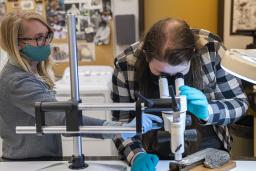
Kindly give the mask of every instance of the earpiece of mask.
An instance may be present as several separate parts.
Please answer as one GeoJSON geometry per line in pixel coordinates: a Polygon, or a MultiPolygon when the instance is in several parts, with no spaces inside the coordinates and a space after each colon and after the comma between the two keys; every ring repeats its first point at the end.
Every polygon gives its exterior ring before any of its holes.
{"type": "Polygon", "coordinates": [[[38,62],[42,61],[47,60],[51,52],[51,48],[50,45],[40,46],[32,46],[28,44],[27,44],[19,51],[23,54],[28,58],[32,60],[33,61],[38,61],[38,62]]]}

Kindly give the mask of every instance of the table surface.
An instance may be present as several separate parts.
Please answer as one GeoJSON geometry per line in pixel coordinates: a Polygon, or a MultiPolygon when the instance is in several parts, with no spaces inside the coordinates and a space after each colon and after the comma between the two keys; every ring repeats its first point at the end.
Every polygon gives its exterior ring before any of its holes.
{"type": "MultiPolygon", "coordinates": [[[[0,170],[7,171],[18,171],[16,170],[23,171],[70,171],[72,170],[68,168],[69,164],[67,161],[14,161],[10,162],[0,162],[0,170]]],[[[118,171],[122,170],[125,171],[125,170],[129,171],[130,169],[126,164],[124,161],[113,161],[104,160],[100,161],[86,161],[90,165],[86,169],[82,169],[80,170],[91,171],[95,170],[100,171],[118,171]]],[[[244,161],[236,160],[236,168],[232,169],[232,171],[255,171],[256,169],[256,161],[244,161]]],[[[160,160],[158,164],[156,170],[159,171],[163,171],[168,170],[169,162],[170,161],[160,160]]]]}

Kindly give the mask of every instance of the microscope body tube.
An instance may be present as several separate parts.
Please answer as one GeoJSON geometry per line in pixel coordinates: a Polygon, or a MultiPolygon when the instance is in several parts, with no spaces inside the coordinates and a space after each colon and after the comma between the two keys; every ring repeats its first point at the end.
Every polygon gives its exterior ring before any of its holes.
{"type": "MultiPolygon", "coordinates": [[[[170,147],[175,156],[175,160],[178,161],[182,160],[182,153],[184,153],[184,136],[186,120],[186,98],[185,96],[181,96],[180,107],[180,111],[176,112],[169,113],[167,112],[162,112],[162,116],[164,121],[164,127],[166,131],[169,131],[172,137],[172,141],[171,142],[170,147]]],[[[167,78],[164,76],[160,76],[159,80],[159,84],[160,98],[170,98],[168,82],[167,78]]],[[[179,87],[183,85],[184,85],[184,81],[183,76],[182,74],[177,74],[175,82],[176,94],[177,97],[179,94],[179,87]]]]}
{"type": "MultiPolygon", "coordinates": [[[[159,80],[159,88],[160,98],[170,98],[169,92],[168,81],[166,77],[164,76],[160,76],[158,82],[159,80]]],[[[173,115],[172,115],[166,111],[167,112],[162,112],[162,116],[164,123],[164,127],[165,131],[169,131],[171,128],[171,123],[173,120],[173,115]]]]}
{"type": "Polygon", "coordinates": [[[179,87],[183,86],[184,84],[184,80],[183,75],[181,75],[179,74],[181,73],[177,74],[175,81],[176,95],[177,96],[181,95],[180,94],[179,87]]]}
{"type": "MultiPolygon", "coordinates": [[[[171,141],[171,149],[174,154],[175,160],[177,161],[181,161],[182,159],[182,155],[184,152],[185,151],[184,146],[184,137],[186,121],[186,105],[187,107],[186,101],[186,97],[184,96],[180,96],[181,99],[180,104],[180,112],[174,112],[173,115],[173,121],[171,124],[171,128],[170,132],[174,141],[171,141]]],[[[175,84],[176,96],[179,96],[180,94],[179,87],[184,85],[184,79],[183,74],[179,73],[177,74],[176,75],[175,84]]]]}
{"type": "MultiPolygon", "coordinates": [[[[173,115],[173,121],[171,124],[171,128],[170,132],[174,141],[171,141],[171,149],[174,154],[175,160],[178,161],[182,160],[182,155],[184,152],[184,138],[186,119],[186,105],[187,107],[186,101],[186,97],[184,96],[180,96],[181,99],[180,104],[180,112],[174,112],[173,115]]],[[[176,96],[179,96],[180,94],[179,87],[184,85],[184,79],[183,74],[179,73],[177,74],[176,75],[175,84],[176,96]]]]}
{"type": "Polygon", "coordinates": [[[169,92],[168,81],[166,77],[164,76],[160,76],[159,80],[159,84],[160,98],[169,98],[170,96],[169,92]]]}

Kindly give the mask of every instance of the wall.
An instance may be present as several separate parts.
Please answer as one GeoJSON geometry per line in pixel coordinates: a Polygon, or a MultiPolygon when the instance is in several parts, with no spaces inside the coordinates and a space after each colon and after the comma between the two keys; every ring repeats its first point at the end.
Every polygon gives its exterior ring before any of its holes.
{"type": "MultiPolygon", "coordinates": [[[[159,1],[155,0],[144,0],[145,6],[145,29],[147,30],[157,21],[162,18],[168,17],[176,17],[181,18],[187,21],[192,27],[197,28],[203,28],[213,32],[217,34],[218,20],[218,0],[195,0],[191,1],[185,0],[163,0],[159,1]]],[[[252,38],[247,36],[230,35],[230,24],[231,4],[231,0],[224,0],[224,17],[223,28],[224,26],[223,37],[224,45],[228,48],[245,48],[247,44],[252,43],[252,38]]]]}
{"type": "MultiPolygon", "coordinates": [[[[111,7],[113,14],[113,19],[115,15],[129,14],[133,14],[135,17],[135,28],[136,34],[135,32],[136,40],[138,40],[139,34],[139,0],[111,0],[111,7]]],[[[116,56],[122,52],[128,45],[117,45],[116,42],[116,38],[114,34],[113,33],[112,39],[113,37],[114,50],[113,48],[115,57],[116,56]]],[[[114,25],[115,27],[115,23],[114,21],[114,25]]],[[[113,31],[114,32],[115,32],[114,28],[113,31]]]]}
{"type": "Polygon", "coordinates": [[[156,0],[144,0],[145,6],[145,30],[149,29],[150,26],[158,20],[162,18],[168,17],[174,17],[181,18],[185,20],[194,28],[203,28],[212,32],[217,33],[217,18],[218,20],[217,13],[217,0],[160,0],[162,1],[156,0]]]}

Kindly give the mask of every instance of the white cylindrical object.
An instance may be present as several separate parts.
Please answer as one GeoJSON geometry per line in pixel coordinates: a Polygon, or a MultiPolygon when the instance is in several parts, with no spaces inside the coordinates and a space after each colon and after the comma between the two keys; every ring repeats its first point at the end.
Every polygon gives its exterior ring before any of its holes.
{"type": "Polygon", "coordinates": [[[182,95],[183,96],[179,96],[180,107],[180,111],[182,112],[186,112],[187,110],[187,101],[186,96],[182,95]]]}
{"type": "Polygon", "coordinates": [[[171,129],[171,124],[173,121],[173,115],[171,114],[167,114],[169,113],[162,112],[162,116],[164,124],[164,130],[166,131],[170,131],[171,129]]]}
{"type": "Polygon", "coordinates": [[[171,126],[171,135],[172,139],[171,144],[171,149],[172,151],[175,155],[175,160],[177,161],[182,160],[182,153],[184,153],[184,133],[183,122],[175,122],[177,123],[172,123],[171,126]]]}
{"type": "Polygon", "coordinates": [[[186,124],[186,112],[182,112],[181,114],[180,112],[180,119],[182,123],[183,132],[184,130],[185,132],[186,124]]]}
{"type": "MultiPolygon", "coordinates": [[[[160,76],[159,79],[159,90],[160,98],[169,98],[170,95],[169,94],[168,80],[167,79],[165,76],[160,76]]],[[[173,116],[164,112],[162,112],[162,116],[164,124],[164,127],[165,131],[169,131],[171,128],[171,122],[173,121],[172,117],[173,116]]]]}
{"type": "Polygon", "coordinates": [[[184,84],[184,80],[183,75],[179,74],[178,74],[176,79],[175,80],[175,86],[176,92],[176,96],[179,96],[180,94],[179,87],[183,86],[184,84]]]}
{"type": "Polygon", "coordinates": [[[159,88],[160,98],[164,98],[169,97],[169,92],[168,81],[166,77],[162,77],[162,75],[159,79],[159,88]]]}

